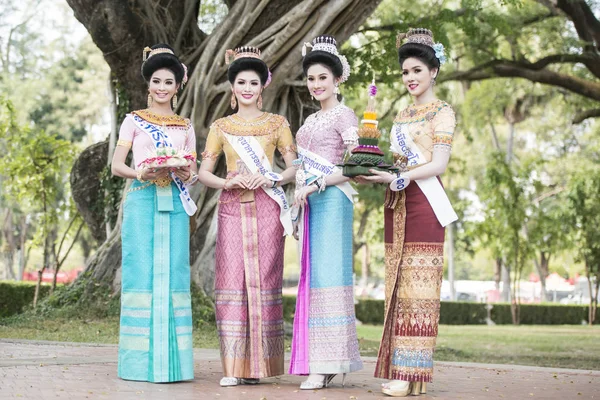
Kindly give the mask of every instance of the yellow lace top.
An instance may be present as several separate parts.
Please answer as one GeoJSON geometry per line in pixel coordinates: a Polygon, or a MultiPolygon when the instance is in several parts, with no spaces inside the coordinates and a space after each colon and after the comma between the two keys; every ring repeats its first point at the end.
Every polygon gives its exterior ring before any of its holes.
{"type": "Polygon", "coordinates": [[[283,156],[291,151],[296,151],[288,121],[282,116],[264,112],[261,116],[252,120],[246,120],[234,114],[217,120],[212,124],[207,138],[205,150],[201,155],[203,159],[207,159],[216,160],[223,151],[225,153],[228,172],[237,171],[237,162],[240,158],[223,134],[226,133],[237,136],[253,136],[261,145],[270,162],[273,163],[274,152],[276,147],[283,156]]]}
{"type": "Polygon", "coordinates": [[[407,125],[408,131],[415,144],[419,147],[427,161],[431,161],[432,153],[434,149],[438,149],[450,152],[452,148],[453,135],[456,123],[455,114],[451,106],[447,103],[441,100],[436,101],[420,105],[411,105],[400,112],[394,120],[394,125],[407,125]]]}

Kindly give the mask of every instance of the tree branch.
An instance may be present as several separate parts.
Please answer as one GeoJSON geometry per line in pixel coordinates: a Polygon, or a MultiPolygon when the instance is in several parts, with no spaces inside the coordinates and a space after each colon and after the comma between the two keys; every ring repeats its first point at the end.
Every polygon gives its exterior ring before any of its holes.
{"type": "Polygon", "coordinates": [[[551,2],[556,7],[563,11],[573,23],[578,34],[581,39],[586,42],[597,51],[600,43],[600,21],[597,19],[592,10],[585,0],[551,0],[551,2]]]}
{"type": "MultiPolygon", "coordinates": [[[[535,82],[561,87],[569,91],[594,100],[600,101],[600,83],[594,82],[581,78],[552,71],[545,69],[540,69],[536,63],[520,62],[508,60],[493,60],[467,71],[458,71],[445,75],[440,78],[441,81],[461,80],[462,81],[475,81],[499,77],[511,78],[520,77],[535,82]]],[[[541,64],[546,63],[543,58],[541,64]]]]}
{"type": "Polygon", "coordinates": [[[572,123],[574,124],[578,124],[589,118],[596,118],[600,117],[600,108],[598,109],[592,109],[581,112],[577,114],[576,115],[573,119],[572,123]]]}
{"type": "MultiPolygon", "coordinates": [[[[439,19],[441,15],[450,12],[452,13],[454,17],[459,17],[464,15],[468,11],[464,8],[459,8],[461,9],[451,10],[443,9],[438,13],[434,15],[429,15],[410,22],[411,26],[419,26],[425,21],[435,21],[439,19]]],[[[399,29],[400,24],[388,24],[379,26],[365,27],[355,32],[357,33],[374,32],[393,32],[399,29]]]]}

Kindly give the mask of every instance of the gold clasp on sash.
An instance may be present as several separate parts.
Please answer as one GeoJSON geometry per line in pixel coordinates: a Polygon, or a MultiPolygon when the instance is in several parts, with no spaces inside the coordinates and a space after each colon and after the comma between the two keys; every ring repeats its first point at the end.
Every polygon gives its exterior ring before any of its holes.
{"type": "Polygon", "coordinates": [[[171,181],[172,180],[168,177],[164,177],[151,181],[155,184],[160,187],[166,187],[170,185],[171,181]]]}

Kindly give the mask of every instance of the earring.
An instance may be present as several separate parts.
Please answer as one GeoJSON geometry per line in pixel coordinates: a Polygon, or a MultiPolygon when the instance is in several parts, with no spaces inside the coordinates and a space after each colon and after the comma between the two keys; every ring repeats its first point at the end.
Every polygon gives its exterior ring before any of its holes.
{"type": "Polygon", "coordinates": [[[257,106],[259,110],[262,110],[263,103],[262,98],[262,94],[260,94],[257,101],[257,106]]]}
{"type": "Polygon", "coordinates": [[[173,109],[175,110],[177,107],[178,103],[178,99],[176,94],[175,94],[172,99],[173,109]]]}
{"type": "Polygon", "coordinates": [[[232,92],[230,103],[231,109],[234,111],[237,105],[237,101],[234,93],[232,92]]]}
{"type": "Polygon", "coordinates": [[[334,88],[333,92],[336,96],[339,92],[339,88],[338,85],[335,85],[334,88]]]}
{"type": "Polygon", "coordinates": [[[313,95],[311,93],[311,98],[314,102],[315,99],[313,95]]]}
{"type": "Polygon", "coordinates": [[[435,86],[436,84],[436,80],[437,79],[433,78],[431,80],[431,86],[435,86]]]}
{"type": "Polygon", "coordinates": [[[147,103],[147,107],[149,108],[151,107],[153,103],[153,99],[150,93],[148,94],[147,103]]]}

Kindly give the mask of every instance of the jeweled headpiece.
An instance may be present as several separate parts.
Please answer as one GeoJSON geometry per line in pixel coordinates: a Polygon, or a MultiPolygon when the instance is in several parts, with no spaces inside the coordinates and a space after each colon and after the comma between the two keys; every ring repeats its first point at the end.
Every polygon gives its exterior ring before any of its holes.
{"type": "MultiPolygon", "coordinates": [[[[178,60],[177,56],[175,54],[171,49],[162,47],[157,48],[153,49],[147,46],[143,50],[143,64],[151,57],[158,54],[169,54],[174,56],[178,60]]],[[[184,74],[181,82],[184,86],[188,81],[188,70],[187,66],[183,63],[179,61],[184,71],[184,74]]]]}
{"type": "Polygon", "coordinates": [[[143,61],[147,61],[146,60],[154,55],[164,53],[175,55],[173,51],[171,49],[165,48],[160,48],[152,49],[149,47],[145,47],[143,51],[143,61]]]}
{"type": "Polygon", "coordinates": [[[396,46],[399,49],[403,44],[410,43],[417,43],[423,45],[429,46],[434,50],[436,58],[438,58],[441,66],[446,62],[446,58],[443,44],[434,42],[433,34],[431,30],[423,28],[411,28],[405,33],[400,33],[397,35],[396,46]],[[404,43],[401,42],[404,40],[404,43]]]}
{"type": "Polygon", "coordinates": [[[232,62],[240,58],[254,58],[261,59],[261,52],[258,48],[249,46],[245,46],[234,49],[236,50],[229,49],[225,51],[225,62],[228,66],[232,62]]]}
{"type": "Polygon", "coordinates": [[[307,48],[311,48],[311,51],[324,51],[337,56],[341,63],[342,67],[342,74],[340,78],[340,84],[346,81],[350,75],[350,67],[346,57],[338,52],[337,45],[335,38],[328,36],[319,36],[314,38],[312,43],[305,42],[302,48],[302,56],[305,57],[307,53],[307,48]]]}
{"type": "MultiPolygon", "coordinates": [[[[235,50],[230,49],[226,50],[225,55],[225,61],[226,65],[229,65],[235,61],[241,58],[254,58],[262,61],[261,56],[261,52],[258,48],[250,46],[244,46],[236,48],[235,50]]],[[[272,74],[270,70],[267,65],[267,77],[266,81],[264,85],[265,89],[271,82],[272,78],[272,74]]]]}

